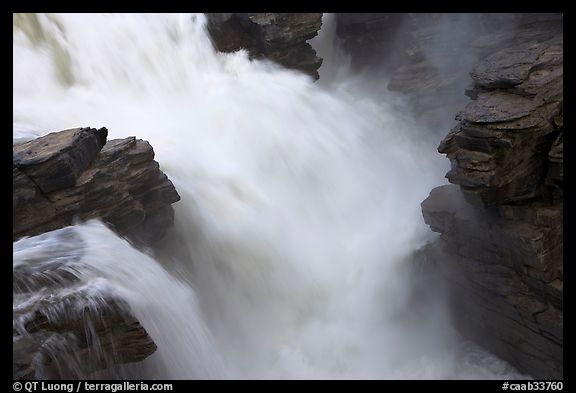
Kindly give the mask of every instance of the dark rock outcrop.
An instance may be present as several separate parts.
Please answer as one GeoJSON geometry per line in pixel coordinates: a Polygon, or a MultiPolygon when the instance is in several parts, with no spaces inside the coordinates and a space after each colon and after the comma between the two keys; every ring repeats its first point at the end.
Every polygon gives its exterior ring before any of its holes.
{"type": "Polygon", "coordinates": [[[316,56],[316,52],[307,41],[317,35],[322,23],[322,13],[207,13],[208,23],[208,30],[217,49],[222,52],[232,52],[246,48],[251,58],[266,58],[289,68],[299,70],[311,76],[315,79],[319,78],[318,70],[322,63],[322,59],[316,56]]]}
{"type": "MultiPolygon", "coordinates": [[[[82,311],[64,313],[62,318],[54,319],[54,315],[46,314],[58,307],[69,309],[69,303],[86,302],[88,294],[81,292],[58,299],[55,305],[53,299],[47,299],[34,303],[33,308],[15,311],[14,318],[27,318],[25,333],[15,331],[13,341],[13,379],[87,379],[93,372],[112,368],[120,364],[140,362],[155,352],[156,346],[138,320],[130,314],[120,300],[113,298],[100,298],[101,306],[97,308],[87,308],[82,311]]],[[[111,370],[109,376],[113,375],[111,370]]]]}
{"type": "Polygon", "coordinates": [[[37,234],[71,225],[75,219],[85,220],[93,218],[101,218],[112,226],[114,230],[136,242],[148,244],[160,239],[173,223],[173,209],[171,204],[181,199],[172,183],[159,168],[159,164],[155,161],[153,149],[148,142],[134,137],[106,141],[107,129],[77,128],[53,133],[13,147],[13,239],[37,234]]]}
{"type": "Polygon", "coordinates": [[[436,188],[422,204],[422,210],[426,222],[435,231],[441,233],[441,240],[428,246],[425,251],[433,262],[434,273],[439,274],[445,279],[451,292],[450,300],[453,312],[453,319],[460,332],[537,379],[561,379],[563,374],[563,257],[562,204],[553,205],[539,204],[528,206],[508,206],[500,208],[515,219],[471,205],[466,202],[457,186],[449,185],[436,188]]]}
{"type": "Polygon", "coordinates": [[[561,160],[562,155],[555,152],[549,157],[552,143],[563,133],[561,123],[563,102],[563,45],[562,35],[558,35],[549,40],[541,43],[536,42],[502,50],[482,61],[471,74],[476,86],[474,92],[475,100],[471,101],[459,115],[460,122],[442,143],[439,151],[446,154],[452,163],[452,169],[447,176],[452,183],[459,184],[470,202],[486,206],[491,206],[543,197],[547,190],[544,186],[548,159],[561,160]]]}
{"type": "Polygon", "coordinates": [[[24,255],[15,254],[13,277],[13,379],[87,379],[96,371],[104,370],[107,378],[116,377],[114,369],[118,365],[142,361],[156,351],[156,345],[131,312],[129,306],[95,278],[90,279],[82,276],[91,269],[81,263],[84,251],[82,239],[75,233],[75,227],[68,227],[19,241],[14,244],[14,253],[22,251],[24,255]]]}
{"type": "Polygon", "coordinates": [[[440,144],[439,151],[447,155],[453,165],[446,177],[455,184],[436,188],[422,204],[424,220],[442,238],[425,248],[430,260],[449,285],[454,319],[461,332],[537,379],[561,379],[563,375],[563,53],[563,40],[560,26],[554,25],[549,32],[510,38],[511,46],[502,48],[484,58],[471,72],[475,87],[467,92],[473,99],[457,117],[458,123],[440,144]],[[536,38],[526,42],[525,37],[536,38]]]}

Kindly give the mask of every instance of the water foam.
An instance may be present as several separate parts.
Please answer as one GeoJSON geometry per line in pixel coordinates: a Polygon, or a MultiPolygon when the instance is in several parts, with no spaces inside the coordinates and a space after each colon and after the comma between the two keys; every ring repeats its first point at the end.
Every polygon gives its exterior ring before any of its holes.
{"type": "MultiPolygon", "coordinates": [[[[79,126],[108,127],[111,138],[132,135],[151,141],[162,169],[172,179],[183,200],[176,204],[176,224],[171,247],[160,260],[181,278],[172,285],[146,281],[160,270],[147,260],[148,276],[128,260],[136,256],[127,254],[112,267],[108,279],[121,289],[126,284],[113,276],[118,273],[142,281],[139,291],[146,291],[147,285],[166,285],[162,293],[173,306],[151,302],[135,308],[144,325],[160,348],[176,348],[183,361],[161,363],[178,377],[198,377],[193,362],[184,352],[190,351],[186,337],[195,333],[201,318],[212,336],[229,378],[498,378],[516,375],[508,366],[482,351],[482,359],[490,359],[492,366],[462,359],[478,358],[477,353],[460,343],[439,308],[424,315],[413,315],[407,307],[411,284],[402,262],[431,235],[421,218],[419,204],[444,175],[447,166],[423,131],[389,102],[362,95],[343,81],[337,86],[317,86],[309,77],[265,61],[250,61],[244,50],[229,55],[215,52],[206,33],[204,15],[138,14],[91,15],[65,14],[38,18],[39,26],[70,56],[70,63],[60,64],[50,57],[51,45],[34,43],[18,28],[14,29],[14,141],[56,130],[79,126]],[[193,302],[190,285],[197,293],[198,313],[179,315],[181,307],[193,302]],[[62,66],[75,82],[69,85],[58,79],[62,66]]],[[[137,302],[137,291],[124,296],[137,302]]],[[[217,371],[204,376],[222,377],[217,371]]]]}

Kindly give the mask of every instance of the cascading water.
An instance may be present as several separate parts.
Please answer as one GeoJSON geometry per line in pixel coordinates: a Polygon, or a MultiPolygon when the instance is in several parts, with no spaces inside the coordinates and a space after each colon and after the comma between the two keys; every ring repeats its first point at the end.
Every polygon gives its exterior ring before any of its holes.
{"type": "MultiPolygon", "coordinates": [[[[265,61],[249,61],[246,52],[216,54],[206,33],[204,15],[94,14],[14,15],[14,143],[49,132],[79,126],[107,126],[111,138],[133,135],[151,142],[163,171],[169,176],[183,199],[177,204],[175,229],[155,260],[139,252],[97,222],[74,226],[87,244],[82,263],[92,268],[78,275],[82,282],[103,282],[123,298],[157,344],[158,351],[143,363],[147,378],[511,378],[517,375],[508,365],[456,338],[440,306],[417,314],[408,307],[411,282],[402,262],[431,235],[421,220],[419,205],[445,172],[445,160],[436,155],[434,143],[409,118],[392,109],[391,103],[362,96],[341,73],[332,72],[339,84],[319,86],[308,77],[265,61]],[[118,257],[112,265],[104,256],[113,250],[118,257]]],[[[15,242],[15,270],[21,260],[18,253],[35,251],[15,242]]]]}
{"type": "MultiPolygon", "coordinates": [[[[196,378],[218,378],[226,375],[209,333],[201,318],[195,294],[187,284],[169,274],[149,256],[139,252],[101,223],[92,221],[15,242],[13,247],[14,271],[16,276],[15,295],[15,316],[14,325],[20,338],[28,335],[27,322],[41,313],[49,320],[82,320],[89,322],[87,329],[97,322],[90,314],[105,310],[118,298],[125,302],[113,306],[128,309],[139,320],[158,347],[151,360],[145,361],[144,370],[137,367],[119,370],[119,377],[143,376],[177,379],[196,378]]],[[[82,369],[82,363],[106,355],[103,351],[99,354],[99,343],[90,346],[96,351],[87,359],[63,356],[58,367],[72,369],[72,375],[63,377],[86,377],[90,375],[82,369]]],[[[68,340],[63,340],[52,348],[42,347],[39,352],[52,351],[64,352],[68,340]]],[[[42,362],[38,362],[39,377],[44,377],[42,362]]],[[[104,363],[111,367],[115,359],[105,359],[104,363]]],[[[58,359],[59,353],[50,353],[49,357],[58,359]]],[[[93,332],[89,332],[90,337],[97,337],[93,332]]]]}

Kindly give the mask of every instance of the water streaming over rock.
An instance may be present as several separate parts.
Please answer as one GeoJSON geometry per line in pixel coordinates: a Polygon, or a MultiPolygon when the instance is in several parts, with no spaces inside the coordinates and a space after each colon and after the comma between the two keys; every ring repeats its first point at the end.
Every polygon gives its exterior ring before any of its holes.
{"type": "Polygon", "coordinates": [[[58,370],[70,370],[57,375],[66,378],[88,378],[93,371],[114,367],[116,358],[108,355],[103,343],[96,342],[99,329],[115,329],[126,317],[116,316],[116,309],[129,311],[139,320],[158,347],[152,358],[144,363],[144,367],[120,368],[114,376],[127,378],[137,376],[175,379],[224,377],[225,373],[209,332],[202,319],[195,295],[188,284],[169,274],[151,257],[136,250],[127,242],[98,221],[92,221],[33,237],[16,241],[13,248],[15,283],[14,325],[20,343],[27,343],[28,333],[34,334],[38,329],[30,330],[30,322],[44,317],[55,331],[54,326],[60,327],[63,333],[52,336],[37,351],[40,359],[35,366],[37,378],[51,377],[44,357],[55,360],[58,370]],[[70,340],[70,325],[85,323],[86,343],[76,343],[78,336],[70,340]],[[87,356],[81,356],[84,347],[93,352],[87,356]]]}
{"type": "MultiPolygon", "coordinates": [[[[511,378],[517,375],[508,365],[457,338],[440,303],[428,309],[413,310],[410,305],[411,282],[405,265],[412,252],[432,235],[422,221],[419,204],[442,179],[447,163],[435,152],[435,142],[405,114],[398,111],[394,97],[376,100],[355,87],[354,80],[332,65],[333,83],[315,84],[309,77],[265,61],[250,61],[244,51],[228,54],[215,53],[204,28],[204,15],[140,14],[14,15],[14,143],[48,132],[78,126],[107,127],[111,138],[133,135],[151,142],[158,161],[183,198],[176,206],[176,227],[156,259],[137,251],[96,221],[74,227],[84,240],[82,265],[91,267],[78,273],[82,283],[100,282],[124,300],[157,344],[157,352],[144,362],[144,374],[155,378],[511,378]]],[[[33,246],[15,242],[15,269],[21,260],[20,253],[35,253],[33,246]]],[[[323,30],[321,40],[332,40],[323,30]]]]}

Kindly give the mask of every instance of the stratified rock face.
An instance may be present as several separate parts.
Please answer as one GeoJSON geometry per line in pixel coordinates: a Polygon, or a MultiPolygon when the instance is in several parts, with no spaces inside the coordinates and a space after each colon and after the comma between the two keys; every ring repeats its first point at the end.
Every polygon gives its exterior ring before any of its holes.
{"type": "Polygon", "coordinates": [[[452,163],[452,169],[447,175],[450,182],[461,185],[469,201],[483,206],[493,206],[540,197],[547,191],[543,186],[549,160],[562,161],[562,148],[558,149],[549,157],[552,143],[560,138],[561,145],[563,96],[563,39],[561,34],[542,43],[535,42],[500,51],[482,61],[471,74],[477,87],[471,94],[475,97],[459,115],[460,122],[440,145],[439,152],[447,154],[452,163]]]}
{"type": "Polygon", "coordinates": [[[223,52],[232,52],[242,49],[246,49],[252,58],[264,57],[288,68],[299,70],[311,76],[315,79],[319,78],[318,70],[322,63],[322,59],[316,56],[316,52],[307,41],[317,35],[322,23],[322,13],[234,13],[222,14],[208,13],[208,30],[217,49],[223,52]]]}
{"type": "Polygon", "coordinates": [[[563,375],[563,238],[562,203],[552,205],[541,203],[524,206],[502,206],[500,214],[467,204],[457,186],[448,185],[434,189],[421,206],[425,221],[435,231],[441,233],[441,240],[432,245],[425,251],[434,264],[437,273],[442,275],[449,285],[455,322],[461,333],[477,342],[536,379],[561,379],[563,375]]]}
{"type": "Polygon", "coordinates": [[[83,251],[82,240],[74,231],[74,227],[68,227],[52,232],[14,242],[15,259],[13,273],[13,379],[89,379],[94,371],[105,370],[108,378],[115,377],[114,368],[120,364],[140,362],[155,352],[156,346],[139,322],[132,314],[128,305],[114,294],[113,290],[97,279],[88,280],[82,276],[89,268],[82,263],[83,251]]]}
{"type": "Polygon", "coordinates": [[[71,225],[76,218],[82,220],[100,218],[112,225],[115,231],[137,242],[150,243],[162,238],[167,228],[173,224],[173,209],[171,204],[180,199],[172,183],[159,168],[159,164],[155,161],[153,149],[148,142],[131,137],[106,142],[107,129],[76,128],[53,133],[13,147],[13,239],[34,235],[71,225]]]}
{"type": "Polygon", "coordinates": [[[457,117],[459,124],[450,131],[439,147],[439,152],[447,154],[453,166],[446,177],[455,184],[436,188],[421,205],[425,222],[435,231],[441,233],[441,239],[427,248],[427,252],[451,287],[454,319],[461,332],[537,379],[561,379],[563,375],[563,53],[563,39],[560,26],[553,26],[547,35],[542,32],[531,36],[535,40],[512,40],[513,46],[502,48],[485,58],[470,72],[476,86],[466,93],[473,99],[457,117]]]}

